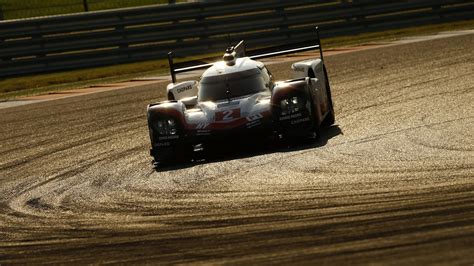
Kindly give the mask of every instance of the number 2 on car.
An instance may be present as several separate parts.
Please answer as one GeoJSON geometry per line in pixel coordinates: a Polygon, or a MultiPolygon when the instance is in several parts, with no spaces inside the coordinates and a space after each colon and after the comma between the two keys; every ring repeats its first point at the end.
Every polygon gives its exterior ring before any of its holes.
{"type": "Polygon", "coordinates": [[[233,109],[217,112],[215,114],[215,121],[229,121],[240,117],[240,110],[238,107],[237,109],[233,109]]]}

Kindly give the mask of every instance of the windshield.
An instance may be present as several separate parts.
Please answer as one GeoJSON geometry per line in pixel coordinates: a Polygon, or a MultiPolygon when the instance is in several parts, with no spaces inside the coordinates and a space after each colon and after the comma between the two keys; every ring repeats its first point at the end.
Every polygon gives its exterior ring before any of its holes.
{"type": "Polygon", "coordinates": [[[233,73],[216,76],[205,77],[201,79],[199,91],[199,101],[215,101],[239,97],[264,91],[266,87],[266,82],[263,78],[260,70],[256,68],[249,70],[233,73]]]}

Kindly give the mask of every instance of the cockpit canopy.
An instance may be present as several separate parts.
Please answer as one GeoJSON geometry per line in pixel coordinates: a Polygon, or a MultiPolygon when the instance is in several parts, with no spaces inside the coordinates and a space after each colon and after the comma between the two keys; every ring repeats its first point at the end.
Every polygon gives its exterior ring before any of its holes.
{"type": "Polygon", "coordinates": [[[199,87],[198,100],[201,101],[216,101],[241,97],[269,90],[270,86],[270,77],[266,69],[257,67],[241,71],[218,75],[208,76],[202,77],[199,87]]]}

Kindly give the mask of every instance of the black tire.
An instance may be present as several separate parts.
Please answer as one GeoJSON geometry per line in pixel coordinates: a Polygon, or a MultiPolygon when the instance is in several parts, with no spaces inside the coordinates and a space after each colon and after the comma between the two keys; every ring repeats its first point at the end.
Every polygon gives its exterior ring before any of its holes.
{"type": "Polygon", "coordinates": [[[335,116],[332,98],[331,91],[329,83],[329,81],[327,73],[325,66],[324,65],[323,70],[324,70],[326,90],[328,98],[329,106],[329,112],[328,114],[322,122],[321,125],[327,127],[333,125],[335,122],[335,116]]]}
{"type": "Polygon", "coordinates": [[[173,165],[175,162],[173,157],[162,157],[157,155],[152,157],[154,158],[153,162],[153,165],[155,169],[161,168],[173,165]]]}
{"type": "Polygon", "coordinates": [[[187,162],[191,160],[191,147],[179,147],[181,148],[176,148],[172,154],[167,154],[166,156],[158,154],[156,154],[152,157],[154,158],[153,163],[154,167],[157,168],[165,167],[187,162]]]}
{"type": "Polygon", "coordinates": [[[154,168],[156,169],[165,167],[170,166],[171,166],[176,163],[175,160],[174,160],[170,158],[166,158],[154,157],[153,164],[154,168]]]}
{"type": "Polygon", "coordinates": [[[168,93],[167,97],[169,101],[171,101],[175,100],[175,98],[173,94],[171,93],[173,92],[168,92],[168,93]]]}
{"type": "MultiPolygon", "coordinates": [[[[307,139],[318,140],[320,137],[321,133],[320,124],[315,113],[315,108],[314,110],[312,95],[310,91],[309,90],[309,85],[308,87],[308,94],[310,98],[308,100],[312,101],[311,102],[310,106],[311,108],[311,115],[314,122],[312,132],[314,134],[307,139]]],[[[310,73],[308,73],[308,77],[309,75],[310,77],[312,72],[312,76],[315,77],[314,73],[310,68],[310,73]]]]}

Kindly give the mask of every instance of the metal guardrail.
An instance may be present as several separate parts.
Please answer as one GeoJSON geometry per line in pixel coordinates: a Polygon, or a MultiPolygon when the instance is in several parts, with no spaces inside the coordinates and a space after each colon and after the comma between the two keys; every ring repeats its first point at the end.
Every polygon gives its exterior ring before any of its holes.
{"type": "Polygon", "coordinates": [[[198,2],[164,6],[153,6],[48,17],[0,22],[0,77],[5,77],[75,69],[166,58],[168,51],[173,50],[176,56],[186,56],[223,51],[230,41],[236,42],[244,38],[248,51],[256,48],[277,46],[292,43],[304,43],[314,39],[314,26],[319,24],[322,38],[413,26],[469,19],[474,18],[474,0],[412,0],[406,1],[348,0],[339,1],[331,0],[309,1],[298,0],[288,1],[267,0],[251,2],[234,1],[212,2],[198,2]]]}

